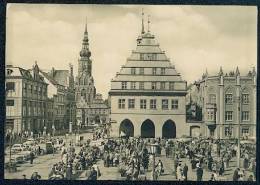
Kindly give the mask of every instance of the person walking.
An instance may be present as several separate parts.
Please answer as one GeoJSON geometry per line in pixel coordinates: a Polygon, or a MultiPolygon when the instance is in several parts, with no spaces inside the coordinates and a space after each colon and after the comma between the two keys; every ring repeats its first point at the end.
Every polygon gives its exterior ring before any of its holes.
{"type": "Polygon", "coordinates": [[[66,171],[66,179],[68,180],[72,180],[72,166],[70,162],[67,166],[66,171]]]}
{"type": "Polygon", "coordinates": [[[183,176],[182,172],[184,172],[182,170],[181,163],[179,163],[177,168],[176,173],[178,181],[181,181],[182,179],[182,174],[183,176]]]}
{"type": "Polygon", "coordinates": [[[88,176],[88,180],[97,180],[97,172],[94,167],[92,167],[90,173],[89,178],[88,176]]]}
{"type": "Polygon", "coordinates": [[[238,172],[239,174],[240,169],[238,168],[236,169],[235,170],[233,174],[233,181],[238,181],[239,176],[238,172]]]}
{"type": "Polygon", "coordinates": [[[203,170],[201,166],[202,165],[199,165],[196,172],[197,177],[197,181],[202,181],[203,174],[203,170]]]}
{"type": "Polygon", "coordinates": [[[33,164],[34,156],[34,154],[32,150],[30,153],[30,164],[33,164]]]}
{"type": "Polygon", "coordinates": [[[185,181],[189,180],[187,179],[188,175],[188,167],[186,163],[185,162],[183,169],[184,182],[185,181]]]}

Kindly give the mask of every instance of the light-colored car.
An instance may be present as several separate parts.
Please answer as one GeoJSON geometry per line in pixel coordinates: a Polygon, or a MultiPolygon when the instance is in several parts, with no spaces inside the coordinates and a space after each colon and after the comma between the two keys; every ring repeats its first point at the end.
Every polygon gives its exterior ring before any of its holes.
{"type": "Polygon", "coordinates": [[[28,140],[22,144],[24,145],[28,145],[31,146],[37,143],[36,142],[33,138],[28,138],[30,139],[26,139],[28,140]]]}
{"type": "Polygon", "coordinates": [[[11,148],[12,152],[19,152],[23,151],[25,147],[24,146],[23,144],[14,144],[11,148]]]}
{"type": "MultiPolygon", "coordinates": [[[[18,164],[20,163],[24,163],[25,162],[24,157],[23,155],[17,154],[12,154],[11,157],[11,162],[14,162],[18,164]]],[[[10,161],[10,156],[9,155],[5,157],[5,163],[9,163],[10,161]]]]}

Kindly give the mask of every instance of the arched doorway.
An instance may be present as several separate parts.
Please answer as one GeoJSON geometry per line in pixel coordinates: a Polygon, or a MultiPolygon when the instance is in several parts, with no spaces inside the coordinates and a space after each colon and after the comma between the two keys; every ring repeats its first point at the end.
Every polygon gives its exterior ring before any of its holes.
{"type": "Polygon", "coordinates": [[[176,127],[175,123],[171,120],[167,120],[164,124],[162,128],[162,138],[176,138],[176,127]]]}
{"type": "Polygon", "coordinates": [[[199,137],[200,135],[200,127],[198,126],[191,126],[190,129],[190,136],[193,137],[199,137]]]}
{"type": "Polygon", "coordinates": [[[129,119],[126,119],[122,121],[120,125],[119,134],[120,135],[122,131],[124,133],[125,135],[125,136],[129,137],[133,137],[134,135],[134,127],[132,123],[129,119]]]}
{"type": "Polygon", "coordinates": [[[144,138],[154,138],[155,136],[155,128],[154,123],[150,120],[148,119],[144,121],[141,126],[141,137],[144,138]]]}

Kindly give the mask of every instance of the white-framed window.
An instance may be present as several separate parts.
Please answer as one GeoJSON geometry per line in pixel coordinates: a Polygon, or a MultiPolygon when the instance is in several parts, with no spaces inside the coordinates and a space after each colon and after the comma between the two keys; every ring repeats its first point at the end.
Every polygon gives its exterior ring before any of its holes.
{"type": "Polygon", "coordinates": [[[156,82],[152,82],[151,85],[151,89],[156,90],[156,82]]]}
{"type": "Polygon", "coordinates": [[[146,109],[146,101],[147,103],[146,99],[140,99],[140,109],[146,109]]]}
{"type": "Polygon", "coordinates": [[[234,103],[233,102],[233,95],[231,94],[226,94],[225,97],[225,103],[230,104],[234,103]]]}
{"type": "Polygon", "coordinates": [[[157,74],[157,68],[152,68],[152,74],[155,75],[157,74]]]}
{"type": "Polygon", "coordinates": [[[228,121],[232,121],[233,119],[233,112],[231,111],[226,111],[225,114],[225,120],[228,121]]]}
{"type": "Polygon", "coordinates": [[[248,104],[249,102],[249,94],[242,94],[242,103],[244,104],[248,104]]]}
{"type": "Polygon", "coordinates": [[[171,99],[171,109],[178,109],[178,100],[177,99],[173,99],[172,101],[171,99]]]}
{"type": "Polygon", "coordinates": [[[139,89],[144,89],[144,82],[139,82],[139,89]]]}
{"type": "Polygon", "coordinates": [[[242,111],[242,121],[249,121],[249,111],[242,111]]]}
{"type": "Polygon", "coordinates": [[[142,74],[140,75],[144,74],[144,68],[140,68],[139,70],[139,74],[142,74]]]}
{"type": "Polygon", "coordinates": [[[208,121],[215,121],[215,115],[214,110],[210,109],[207,111],[207,117],[208,121]]]}
{"type": "Polygon", "coordinates": [[[224,133],[226,137],[231,136],[232,136],[233,132],[233,129],[230,127],[225,127],[224,133]]]}
{"type": "Polygon", "coordinates": [[[131,82],[131,89],[136,89],[136,82],[131,82]]]}
{"type": "Polygon", "coordinates": [[[248,136],[249,134],[249,128],[247,126],[246,128],[242,128],[241,130],[242,136],[248,136]]]}
{"type": "Polygon", "coordinates": [[[121,109],[125,109],[125,99],[118,99],[118,108],[121,109]]]}
{"type": "Polygon", "coordinates": [[[156,109],[157,108],[156,103],[156,99],[150,99],[150,109],[156,109]]]}
{"type": "Polygon", "coordinates": [[[169,82],[169,90],[174,90],[174,82],[169,82]]]}
{"type": "Polygon", "coordinates": [[[161,75],[165,75],[165,68],[161,68],[161,75]]]}
{"type": "Polygon", "coordinates": [[[136,68],[131,68],[131,74],[135,75],[136,73],[136,68]]]}
{"type": "Polygon", "coordinates": [[[216,95],[214,94],[210,94],[209,97],[209,103],[216,103],[216,95]]]}
{"type": "Polygon", "coordinates": [[[165,88],[165,82],[160,82],[160,89],[164,90],[165,88]]]}
{"type": "Polygon", "coordinates": [[[135,107],[135,99],[128,99],[128,108],[130,109],[134,109],[135,107]]]}
{"type": "Polygon", "coordinates": [[[127,82],[121,82],[121,85],[122,89],[127,89],[127,82]]]}
{"type": "Polygon", "coordinates": [[[162,99],[162,109],[165,110],[169,108],[168,105],[168,99],[162,99]]]}

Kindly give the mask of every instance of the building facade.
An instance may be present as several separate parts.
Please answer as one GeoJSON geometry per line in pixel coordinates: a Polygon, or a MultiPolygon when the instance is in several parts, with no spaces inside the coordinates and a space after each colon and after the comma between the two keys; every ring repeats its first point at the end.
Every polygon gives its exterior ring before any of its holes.
{"type": "Polygon", "coordinates": [[[101,94],[96,94],[96,89],[94,83],[94,79],[92,75],[92,66],[91,53],[89,49],[89,41],[88,36],[87,25],[86,23],[85,29],[84,36],[82,44],[82,48],[80,52],[80,58],[78,61],[78,74],[75,81],[75,93],[76,105],[77,109],[76,116],[78,126],[87,126],[94,123],[103,123],[109,121],[109,107],[103,102],[101,94]]]}
{"type": "Polygon", "coordinates": [[[172,138],[179,137],[183,135],[189,135],[189,126],[186,122],[186,92],[187,85],[186,81],[182,80],[181,76],[177,71],[165,54],[165,52],[161,50],[156,40],[154,35],[150,33],[148,21],[148,31],[144,32],[143,19],[142,21],[142,30],[137,39],[137,46],[130,56],[127,60],[126,64],[122,66],[120,71],[111,82],[111,89],[109,92],[109,96],[111,107],[111,123],[112,129],[111,136],[117,137],[121,135],[148,137],[150,138],[155,137],[172,138]]]}
{"type": "Polygon", "coordinates": [[[238,67],[235,72],[232,71],[228,74],[224,74],[222,68],[220,68],[219,74],[210,76],[207,72],[203,74],[202,79],[196,82],[191,95],[194,102],[201,107],[202,112],[202,120],[204,123],[204,136],[223,139],[243,137],[243,138],[256,137],[256,72],[254,68],[247,75],[241,76],[238,67]]]}
{"type": "Polygon", "coordinates": [[[47,97],[48,85],[44,79],[40,74],[37,62],[30,71],[19,67],[7,66],[6,67],[6,119],[5,130],[11,131],[15,133],[21,133],[27,131],[31,133],[37,134],[42,132],[47,123],[47,103],[46,105],[47,97]]]}

